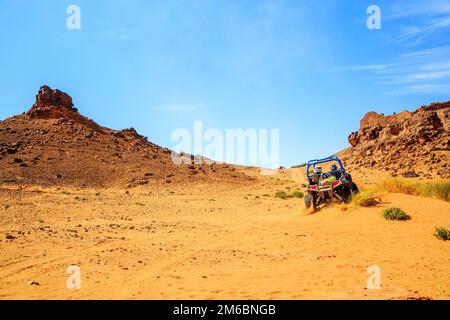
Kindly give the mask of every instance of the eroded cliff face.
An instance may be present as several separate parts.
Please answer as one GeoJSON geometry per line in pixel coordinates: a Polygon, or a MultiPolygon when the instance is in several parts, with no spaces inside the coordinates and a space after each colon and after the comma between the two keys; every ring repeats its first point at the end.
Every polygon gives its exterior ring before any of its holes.
{"type": "Polygon", "coordinates": [[[450,146],[450,101],[443,103],[433,103],[427,106],[423,106],[412,112],[406,111],[388,116],[372,112],[367,113],[360,122],[360,129],[350,134],[348,140],[351,146],[340,154],[345,161],[353,167],[366,166],[390,172],[392,176],[417,177],[431,178],[437,176],[444,178],[450,178],[450,160],[449,156],[450,146]]]}

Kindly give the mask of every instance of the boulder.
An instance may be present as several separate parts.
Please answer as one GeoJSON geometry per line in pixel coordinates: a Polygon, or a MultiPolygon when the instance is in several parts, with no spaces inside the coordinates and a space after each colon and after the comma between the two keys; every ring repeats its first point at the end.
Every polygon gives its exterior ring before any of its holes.
{"type": "Polygon", "coordinates": [[[352,132],[349,136],[348,138],[348,142],[354,147],[359,144],[358,132],[352,132]]]}

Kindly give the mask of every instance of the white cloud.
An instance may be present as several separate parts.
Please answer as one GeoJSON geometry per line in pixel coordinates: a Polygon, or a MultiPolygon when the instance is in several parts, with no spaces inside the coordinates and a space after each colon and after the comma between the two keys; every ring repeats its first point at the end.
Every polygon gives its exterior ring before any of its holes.
{"type": "Polygon", "coordinates": [[[448,92],[450,80],[450,46],[441,46],[419,51],[402,54],[382,63],[378,63],[331,68],[329,72],[356,72],[371,75],[375,83],[386,88],[385,93],[399,95],[404,94],[437,93],[448,92]]]}
{"type": "Polygon", "coordinates": [[[423,84],[421,85],[414,85],[401,87],[397,89],[389,91],[388,94],[391,95],[407,95],[418,94],[441,93],[448,93],[450,89],[450,84],[423,84]]]}
{"type": "Polygon", "coordinates": [[[404,1],[394,4],[391,9],[391,14],[387,16],[387,20],[396,20],[401,26],[397,35],[393,37],[394,43],[403,44],[412,47],[422,43],[432,36],[450,28],[450,0],[433,0],[423,1],[411,0],[406,2],[404,1]]]}
{"type": "Polygon", "coordinates": [[[343,72],[362,71],[372,71],[385,69],[387,66],[383,64],[370,64],[366,65],[361,65],[345,66],[333,68],[328,71],[339,72],[343,72]]]}
{"type": "Polygon", "coordinates": [[[404,0],[395,2],[391,9],[391,13],[386,17],[389,19],[396,19],[409,17],[422,16],[424,15],[429,16],[437,16],[443,14],[450,14],[450,0],[430,0],[426,1],[420,0],[404,0]]]}

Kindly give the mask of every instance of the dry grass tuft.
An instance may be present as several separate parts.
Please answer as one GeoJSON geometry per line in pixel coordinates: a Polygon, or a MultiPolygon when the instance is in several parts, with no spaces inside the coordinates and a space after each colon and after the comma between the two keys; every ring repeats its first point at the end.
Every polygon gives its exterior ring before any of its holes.
{"type": "Polygon", "coordinates": [[[446,201],[450,201],[450,182],[446,181],[428,183],[424,183],[408,181],[404,179],[396,178],[391,178],[393,179],[388,179],[381,182],[377,185],[377,190],[384,192],[397,193],[402,193],[410,195],[420,195],[428,197],[432,197],[440,199],[446,201]]]}

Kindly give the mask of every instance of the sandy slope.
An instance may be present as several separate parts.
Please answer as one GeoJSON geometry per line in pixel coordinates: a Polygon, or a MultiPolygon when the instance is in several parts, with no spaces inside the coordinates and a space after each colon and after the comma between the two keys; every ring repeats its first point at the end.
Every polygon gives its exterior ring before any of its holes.
{"type": "Polygon", "coordinates": [[[82,299],[108,298],[119,299],[332,299],[398,299],[426,297],[444,299],[450,299],[450,243],[440,241],[433,236],[435,226],[450,226],[450,204],[439,200],[396,194],[382,196],[385,203],[376,208],[341,211],[339,207],[329,208],[313,215],[305,215],[301,199],[281,200],[274,197],[276,190],[296,189],[303,178],[299,170],[288,170],[274,176],[263,177],[254,182],[238,184],[195,184],[153,188],[149,186],[129,190],[128,195],[125,189],[83,190],[30,187],[23,190],[0,188],[0,299],[24,298],[29,299],[43,298],[82,299]],[[408,222],[388,222],[379,216],[383,207],[400,206],[413,217],[408,222]],[[79,264],[82,274],[82,290],[66,289],[67,265],[79,264]],[[382,290],[366,290],[367,268],[370,264],[380,266],[382,273],[382,290]],[[13,235],[15,239],[7,240],[6,235],[13,235]],[[28,281],[35,281],[40,285],[30,285],[28,281]]]}

